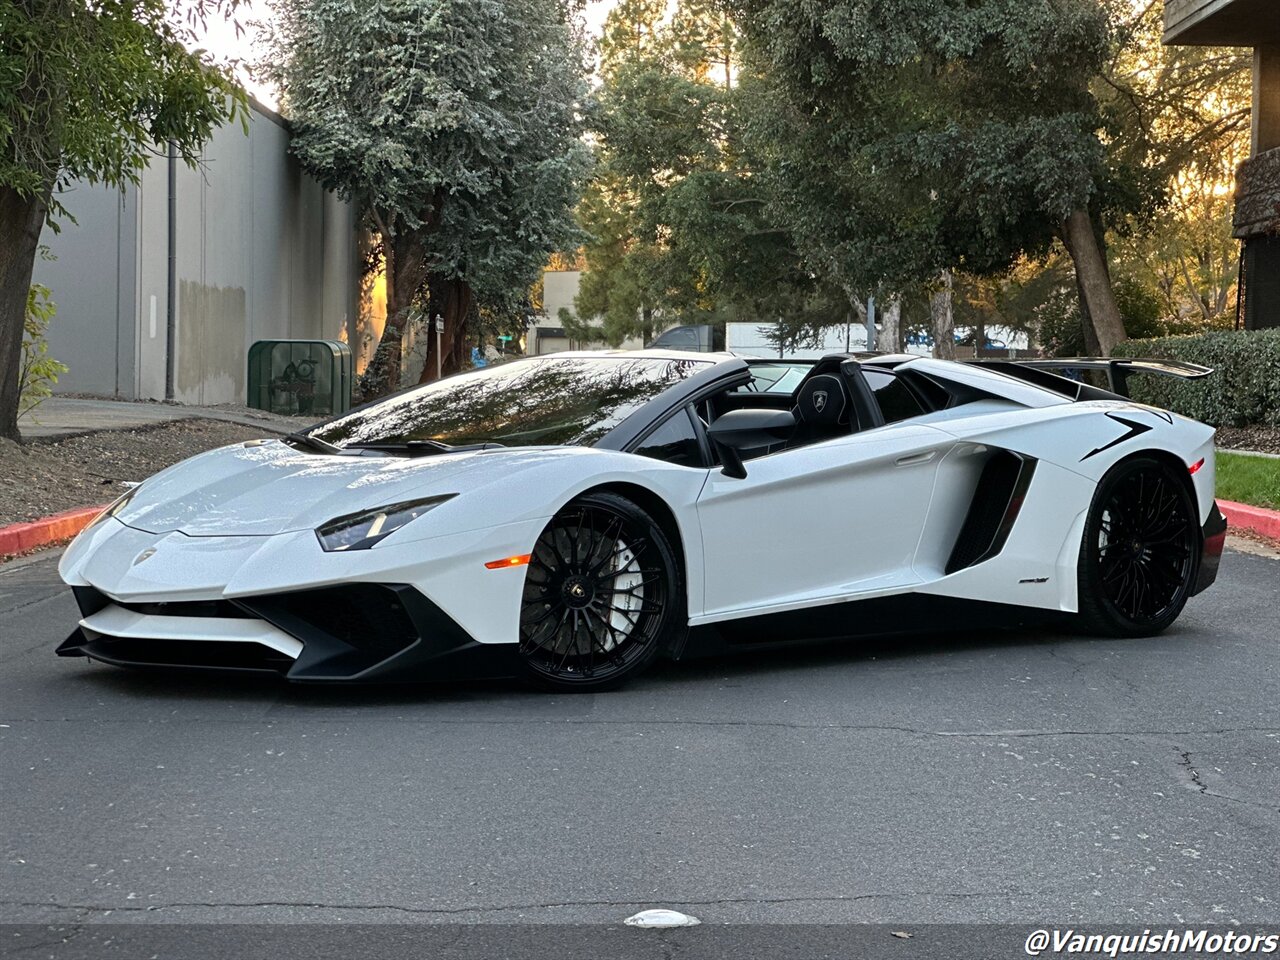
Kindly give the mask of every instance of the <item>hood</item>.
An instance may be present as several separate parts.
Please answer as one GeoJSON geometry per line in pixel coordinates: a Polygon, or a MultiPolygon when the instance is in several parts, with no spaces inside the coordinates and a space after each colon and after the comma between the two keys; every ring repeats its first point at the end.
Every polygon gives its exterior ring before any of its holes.
{"type": "Polygon", "coordinates": [[[560,448],[527,448],[466,452],[416,458],[326,455],[298,450],[280,441],[250,442],[203,453],[157,474],[140,486],[131,501],[115,516],[126,525],[151,533],[180,532],[189,536],[264,536],[315,528],[333,518],[371,508],[422,497],[469,491],[499,476],[505,476],[556,455],[560,448]]]}

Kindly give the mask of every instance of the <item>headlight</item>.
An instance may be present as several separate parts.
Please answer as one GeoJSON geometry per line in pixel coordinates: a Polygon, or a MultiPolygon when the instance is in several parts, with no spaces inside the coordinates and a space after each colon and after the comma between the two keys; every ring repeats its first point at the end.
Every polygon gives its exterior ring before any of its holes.
{"type": "Polygon", "coordinates": [[[455,496],[457,494],[447,494],[388,505],[336,518],[327,522],[315,531],[323,549],[327,552],[368,549],[397,530],[455,496]]]}
{"type": "Polygon", "coordinates": [[[125,509],[140,489],[141,485],[139,484],[134,486],[104,510],[83,529],[88,530],[97,527],[108,518],[115,517],[125,509]]]}

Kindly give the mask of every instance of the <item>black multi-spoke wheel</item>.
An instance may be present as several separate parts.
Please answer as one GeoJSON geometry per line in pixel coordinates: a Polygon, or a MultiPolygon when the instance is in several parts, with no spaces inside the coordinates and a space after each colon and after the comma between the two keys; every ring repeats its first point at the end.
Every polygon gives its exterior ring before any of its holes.
{"type": "Polygon", "coordinates": [[[579,497],[553,518],[533,548],[522,599],[519,648],[524,664],[536,680],[559,689],[596,690],[613,686],[647,666],[663,644],[677,619],[679,584],[671,548],[659,525],[632,501],[606,492],[579,497]]]}
{"type": "Polygon", "coordinates": [[[1096,493],[1086,526],[1079,567],[1079,605],[1084,624],[1094,632],[1115,636],[1143,636],[1157,633],[1169,626],[1181,612],[1194,581],[1198,561],[1200,530],[1189,485],[1163,462],[1143,457],[1123,462],[1104,478],[1096,493]]]}

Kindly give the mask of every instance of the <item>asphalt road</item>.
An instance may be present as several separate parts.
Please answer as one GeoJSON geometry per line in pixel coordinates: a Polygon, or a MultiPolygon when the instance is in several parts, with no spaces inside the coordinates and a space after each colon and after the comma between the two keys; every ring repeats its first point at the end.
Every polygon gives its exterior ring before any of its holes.
{"type": "Polygon", "coordinates": [[[662,667],[621,692],[573,697],[536,694],[505,683],[442,688],[307,688],[254,680],[148,676],[53,656],[77,615],[49,556],[0,567],[0,907],[4,920],[55,924],[109,921],[614,923],[644,907],[673,907],[712,923],[1268,923],[1280,926],[1280,560],[1229,551],[1217,586],[1192,602],[1176,628],[1157,640],[1105,641],[1042,634],[934,636],[662,667]]]}

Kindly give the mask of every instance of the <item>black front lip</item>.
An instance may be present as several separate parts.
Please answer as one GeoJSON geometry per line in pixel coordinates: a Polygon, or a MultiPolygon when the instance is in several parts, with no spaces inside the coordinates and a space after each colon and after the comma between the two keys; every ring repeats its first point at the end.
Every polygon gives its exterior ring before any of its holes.
{"type": "MultiPolygon", "coordinates": [[[[56,650],[59,656],[84,656],[118,666],[275,673],[295,682],[382,681],[429,681],[510,677],[520,672],[515,644],[480,644],[440,608],[409,584],[346,584],[337,587],[228,600],[247,615],[266,621],[304,643],[302,653],[293,661],[273,657],[246,665],[228,665],[214,657],[201,658],[206,641],[152,641],[136,644],[112,637],[88,638],[79,627],[56,650]],[[342,592],[356,588],[383,593],[403,622],[398,638],[389,643],[373,629],[362,634],[348,629],[342,637],[336,629],[325,629],[326,617],[308,618],[304,612],[322,602],[347,601],[347,609],[354,609],[353,596],[342,592]]],[[[115,601],[90,587],[74,589],[83,615],[88,616],[115,601]]]]}
{"type": "Polygon", "coordinates": [[[1202,548],[1196,581],[1190,595],[1194,596],[1204,591],[1216,581],[1224,548],[1228,525],[1215,500],[1212,505],[1208,516],[1202,528],[1202,548]]]}

